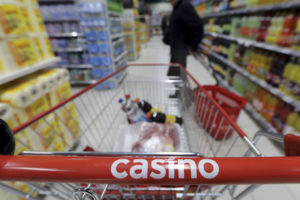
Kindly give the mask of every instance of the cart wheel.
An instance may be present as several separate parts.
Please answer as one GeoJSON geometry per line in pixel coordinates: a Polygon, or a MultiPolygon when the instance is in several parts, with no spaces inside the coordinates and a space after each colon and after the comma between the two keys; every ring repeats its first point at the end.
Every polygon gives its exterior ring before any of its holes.
{"type": "Polygon", "coordinates": [[[14,137],[12,132],[7,124],[4,120],[0,119],[0,154],[5,155],[13,155],[15,150],[15,146],[16,146],[14,137]]]}

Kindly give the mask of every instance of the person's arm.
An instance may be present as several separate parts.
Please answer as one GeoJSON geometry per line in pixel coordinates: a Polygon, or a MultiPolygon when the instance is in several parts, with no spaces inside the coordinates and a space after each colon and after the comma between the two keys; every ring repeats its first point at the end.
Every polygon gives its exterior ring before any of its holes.
{"type": "Polygon", "coordinates": [[[181,19],[185,28],[187,29],[188,37],[188,44],[192,51],[196,51],[199,47],[199,45],[203,37],[204,32],[203,27],[203,23],[192,4],[190,3],[185,3],[182,5],[181,14],[181,19]]]}

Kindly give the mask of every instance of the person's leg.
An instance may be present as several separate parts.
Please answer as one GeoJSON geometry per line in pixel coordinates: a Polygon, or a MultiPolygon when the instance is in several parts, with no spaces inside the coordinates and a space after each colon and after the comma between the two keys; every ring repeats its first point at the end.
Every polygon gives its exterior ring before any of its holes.
{"type": "MultiPolygon", "coordinates": [[[[177,48],[171,48],[171,58],[170,63],[178,63],[186,67],[187,53],[187,51],[185,47],[179,47],[177,48]]],[[[170,76],[175,76],[179,77],[180,75],[180,68],[177,66],[170,66],[167,75],[170,76]]]]}

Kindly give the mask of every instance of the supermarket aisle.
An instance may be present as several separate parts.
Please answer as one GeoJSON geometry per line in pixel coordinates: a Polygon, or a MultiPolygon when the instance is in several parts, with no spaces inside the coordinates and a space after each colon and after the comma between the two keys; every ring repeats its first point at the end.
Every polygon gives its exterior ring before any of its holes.
{"type": "MultiPolygon", "coordinates": [[[[264,185],[260,187],[253,192],[249,195],[242,199],[247,200],[257,200],[266,199],[279,200],[283,199],[288,200],[294,200],[299,199],[300,195],[300,184],[286,184],[284,185],[264,185]]],[[[149,41],[147,48],[142,49],[141,57],[133,63],[169,63],[169,48],[161,42],[161,37],[155,36],[149,41]]],[[[211,75],[201,65],[193,56],[188,56],[188,64],[187,68],[200,84],[215,84],[215,82],[211,75]]],[[[239,126],[241,126],[242,130],[252,139],[256,131],[261,130],[252,119],[243,111],[240,115],[238,122],[239,126]]],[[[278,156],[282,155],[282,151],[275,147],[273,143],[266,139],[262,138],[258,144],[258,148],[267,156],[278,156]]],[[[145,78],[168,78],[163,74],[167,73],[160,73],[159,77],[156,72],[157,72],[158,68],[145,68],[144,74],[134,74],[134,70],[129,70],[130,74],[145,78]]],[[[226,194],[225,198],[221,198],[223,200],[231,199],[229,194],[226,194]]]]}

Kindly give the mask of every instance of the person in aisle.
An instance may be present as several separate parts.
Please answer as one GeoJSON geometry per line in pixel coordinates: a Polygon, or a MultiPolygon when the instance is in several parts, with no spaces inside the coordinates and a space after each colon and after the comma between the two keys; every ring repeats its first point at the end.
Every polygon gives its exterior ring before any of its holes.
{"type": "MultiPolygon", "coordinates": [[[[168,45],[170,45],[171,57],[171,63],[179,63],[186,67],[186,63],[187,55],[191,52],[195,52],[198,48],[201,41],[203,37],[204,30],[203,29],[203,23],[192,4],[187,0],[170,0],[170,2],[174,7],[172,12],[170,18],[169,26],[167,31],[163,38],[163,42],[168,45]]],[[[167,75],[176,77],[180,76],[180,67],[171,66],[168,71],[167,75]]]]}
{"type": "Polygon", "coordinates": [[[163,16],[161,24],[161,28],[163,36],[164,38],[165,36],[168,32],[169,24],[170,20],[170,16],[171,15],[167,14],[163,16]]]}

